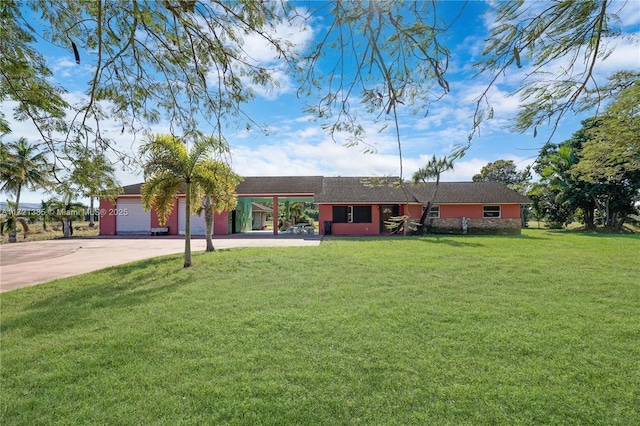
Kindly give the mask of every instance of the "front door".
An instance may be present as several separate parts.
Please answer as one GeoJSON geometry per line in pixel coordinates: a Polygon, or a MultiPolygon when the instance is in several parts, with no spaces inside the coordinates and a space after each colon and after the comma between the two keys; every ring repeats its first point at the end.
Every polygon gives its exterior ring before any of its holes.
{"type": "Polygon", "coordinates": [[[380,217],[381,221],[380,226],[380,234],[386,234],[390,233],[386,227],[385,222],[389,221],[391,218],[399,215],[399,205],[379,205],[380,213],[380,217]]]}

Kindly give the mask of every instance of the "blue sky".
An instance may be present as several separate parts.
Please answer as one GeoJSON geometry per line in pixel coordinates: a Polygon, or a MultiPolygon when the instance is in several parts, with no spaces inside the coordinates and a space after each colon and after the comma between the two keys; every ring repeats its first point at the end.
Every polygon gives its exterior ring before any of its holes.
{"type": "MultiPolygon", "coordinates": [[[[287,175],[366,176],[398,175],[400,170],[397,144],[392,126],[379,133],[380,123],[372,123],[364,114],[362,123],[367,131],[367,143],[376,147],[377,154],[365,154],[362,147],[346,147],[334,142],[321,128],[320,123],[303,112],[304,104],[315,100],[296,96],[298,84],[284,69],[276,66],[273,74],[280,82],[280,88],[269,93],[258,93],[254,101],[244,108],[257,123],[266,123],[269,130],[268,137],[257,129],[250,131],[230,127],[224,132],[231,149],[231,163],[238,174],[245,176],[287,175]]],[[[490,2],[469,2],[461,16],[444,36],[443,41],[451,50],[452,56],[447,75],[451,86],[451,93],[431,106],[426,117],[422,114],[414,116],[405,111],[401,113],[401,130],[404,176],[408,178],[433,155],[442,156],[449,154],[455,145],[465,144],[471,127],[476,98],[486,88],[487,76],[473,78],[474,72],[469,65],[478,58],[491,23],[490,2]]],[[[484,123],[465,157],[457,161],[453,170],[443,175],[443,181],[468,181],[487,163],[500,159],[513,159],[520,169],[532,163],[540,147],[547,141],[552,127],[538,128],[538,136],[533,138],[533,130],[523,134],[513,133],[505,129],[517,112],[518,99],[506,96],[522,79],[527,70],[513,67],[489,94],[495,113],[494,118],[484,123]]],[[[92,68],[90,59],[77,66],[70,50],[57,48],[47,43],[40,43],[41,49],[54,72],[54,79],[69,90],[68,99],[72,104],[84,97],[85,83],[91,79],[92,68]]],[[[598,66],[598,77],[602,79],[618,69],[640,69],[640,46],[620,40],[611,55],[598,66]]],[[[287,38],[303,49],[310,46],[322,35],[325,22],[318,16],[303,28],[282,26],[276,29],[279,36],[287,38]]],[[[100,126],[124,149],[134,153],[143,137],[120,133],[121,125],[105,120],[100,126]]],[[[626,30],[640,35],[640,1],[618,2],[623,8],[619,15],[626,30]]],[[[579,128],[582,116],[568,117],[562,121],[552,140],[556,143],[566,139],[579,128]]],[[[272,63],[274,53],[257,40],[248,39],[245,44],[249,54],[257,60],[272,63]]],[[[24,136],[35,143],[39,138],[34,127],[27,122],[12,122],[13,133],[4,137],[5,141],[24,136]]],[[[439,12],[444,19],[452,18],[460,9],[462,2],[450,1],[440,5],[439,12]]],[[[142,182],[142,176],[129,171],[117,170],[122,185],[142,182]]],[[[20,199],[24,202],[37,202],[50,196],[26,191],[20,199]]],[[[8,119],[12,117],[12,103],[5,102],[0,106],[8,119]]],[[[168,127],[165,122],[153,127],[155,133],[167,132],[168,127]]],[[[84,59],[91,56],[85,52],[80,52],[84,59]]]]}

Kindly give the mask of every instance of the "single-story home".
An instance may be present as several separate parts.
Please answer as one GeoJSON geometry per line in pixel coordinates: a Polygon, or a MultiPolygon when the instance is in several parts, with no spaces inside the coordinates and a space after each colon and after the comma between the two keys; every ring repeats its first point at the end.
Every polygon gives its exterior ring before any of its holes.
{"type": "MultiPolygon", "coordinates": [[[[300,201],[313,202],[319,206],[320,234],[343,235],[379,235],[388,233],[384,222],[395,216],[406,215],[419,219],[429,200],[433,198],[430,216],[432,229],[436,232],[463,233],[463,228],[469,233],[521,233],[521,205],[532,203],[528,198],[498,182],[441,182],[434,199],[435,183],[409,184],[400,185],[399,178],[296,176],[292,177],[245,177],[236,189],[239,204],[234,211],[214,214],[213,235],[245,233],[264,228],[264,218],[270,209],[256,206],[255,202],[268,201],[274,206],[270,213],[277,218],[279,201],[286,203],[300,201]]],[[[140,192],[141,184],[126,186],[113,204],[107,200],[101,200],[100,235],[147,234],[161,232],[169,234],[183,234],[185,230],[185,200],[183,194],[176,197],[174,208],[166,224],[160,226],[154,209],[146,213],[142,207],[140,192]]],[[[193,215],[191,219],[192,235],[204,235],[204,216],[193,215]]],[[[278,234],[277,226],[272,233],[278,234]]]]}

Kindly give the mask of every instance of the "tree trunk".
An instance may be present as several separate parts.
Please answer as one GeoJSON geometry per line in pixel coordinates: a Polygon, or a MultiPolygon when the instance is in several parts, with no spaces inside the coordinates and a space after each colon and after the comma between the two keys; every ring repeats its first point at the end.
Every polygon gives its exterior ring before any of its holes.
{"type": "Polygon", "coordinates": [[[595,203],[590,201],[591,202],[588,202],[586,207],[583,211],[583,220],[585,224],[586,228],[592,230],[596,228],[595,223],[595,203]]]}
{"type": "Polygon", "coordinates": [[[431,223],[429,219],[429,214],[434,200],[437,194],[439,186],[439,174],[436,179],[434,192],[433,195],[428,202],[426,207],[421,217],[420,222],[423,227],[423,233],[430,233],[430,225],[431,223]]]}
{"type": "Polygon", "coordinates": [[[71,230],[71,221],[68,217],[64,217],[63,220],[63,237],[66,238],[70,238],[72,233],[71,230]]]}
{"type": "Polygon", "coordinates": [[[423,227],[423,233],[429,233],[430,229],[429,217],[429,213],[432,206],[433,200],[430,200],[427,204],[427,205],[421,216],[420,221],[423,227]]]}
{"type": "MultiPolygon", "coordinates": [[[[14,213],[16,217],[19,215],[19,204],[21,193],[21,186],[18,186],[16,193],[16,202],[15,207],[16,211],[14,213]]],[[[17,224],[16,225],[17,227],[17,224]]]]}
{"type": "Polygon", "coordinates": [[[185,242],[184,263],[183,267],[190,267],[192,263],[191,248],[190,244],[191,232],[190,226],[191,206],[191,185],[188,181],[186,184],[185,196],[186,194],[185,230],[185,242]]]}
{"type": "Polygon", "coordinates": [[[89,227],[92,228],[95,226],[94,221],[94,197],[90,197],[89,222],[89,227]]]}
{"type": "Polygon", "coordinates": [[[212,242],[213,220],[213,212],[211,206],[211,200],[208,194],[205,201],[205,223],[206,245],[206,252],[211,252],[216,251],[212,242]]]}
{"type": "MultiPolygon", "coordinates": [[[[9,237],[8,241],[11,243],[17,242],[17,230],[18,220],[16,219],[15,220],[12,226],[8,227],[8,237],[9,237]]],[[[16,193],[16,198],[15,211],[11,213],[15,219],[20,215],[19,214],[19,201],[21,193],[21,186],[18,186],[16,193]]]]}

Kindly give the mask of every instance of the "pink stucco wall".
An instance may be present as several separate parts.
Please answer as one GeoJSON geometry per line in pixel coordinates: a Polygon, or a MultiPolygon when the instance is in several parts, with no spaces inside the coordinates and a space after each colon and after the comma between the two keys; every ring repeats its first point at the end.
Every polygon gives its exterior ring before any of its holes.
{"type": "MultiPolygon", "coordinates": [[[[479,219],[483,218],[483,205],[479,204],[475,204],[471,205],[440,205],[440,218],[444,219],[453,218],[460,218],[464,217],[472,219],[479,219]]],[[[511,218],[520,218],[520,205],[516,204],[503,204],[501,207],[501,214],[500,218],[508,219],[511,218]]]]}
{"type": "MultiPolygon", "coordinates": [[[[380,235],[382,232],[380,222],[380,212],[379,205],[372,205],[372,223],[332,223],[332,235],[380,235]]],[[[483,205],[479,204],[470,204],[468,205],[440,205],[440,218],[444,219],[465,217],[471,219],[483,219],[483,205]]],[[[333,205],[325,204],[319,205],[319,226],[320,234],[324,236],[324,221],[332,221],[333,205]]],[[[501,214],[500,219],[516,219],[520,218],[520,205],[516,204],[503,204],[501,207],[501,214]]],[[[422,205],[412,205],[400,205],[399,214],[401,215],[408,214],[409,216],[417,219],[421,217],[422,211],[422,205]]]]}
{"type": "MultiPolygon", "coordinates": [[[[420,218],[422,214],[422,205],[414,205],[412,204],[408,206],[408,214],[408,215],[413,218],[420,218]]],[[[403,211],[407,208],[406,204],[405,206],[401,206],[401,213],[399,214],[404,214],[403,211]]]]}
{"type": "Polygon", "coordinates": [[[226,211],[222,211],[224,212],[214,214],[214,235],[229,235],[229,218],[228,220],[229,213],[226,211]]]}
{"type": "Polygon", "coordinates": [[[99,235],[103,236],[116,235],[116,216],[112,214],[108,214],[111,210],[115,209],[115,205],[108,200],[102,199],[100,202],[100,208],[99,231],[99,235]]]}
{"type": "MultiPolygon", "coordinates": [[[[377,205],[372,205],[372,223],[332,223],[332,235],[380,235],[380,211],[377,205]]],[[[333,205],[320,204],[319,207],[319,231],[321,235],[324,235],[324,221],[333,221],[333,205]]]]}
{"type": "MultiPolygon", "coordinates": [[[[106,214],[101,214],[99,224],[99,235],[109,236],[110,235],[116,235],[116,215],[107,213],[116,208],[116,205],[107,200],[100,200],[100,210],[106,214]]],[[[173,209],[164,225],[160,225],[159,222],[156,209],[152,207],[150,214],[151,228],[168,226],[170,235],[178,235],[178,200],[176,199],[173,209]]],[[[214,231],[215,235],[226,235],[229,233],[228,218],[228,212],[214,213],[214,231]]]]}
{"type": "Polygon", "coordinates": [[[516,219],[521,217],[521,209],[520,205],[516,204],[511,204],[507,205],[502,205],[501,210],[501,218],[512,218],[516,219]]]}

